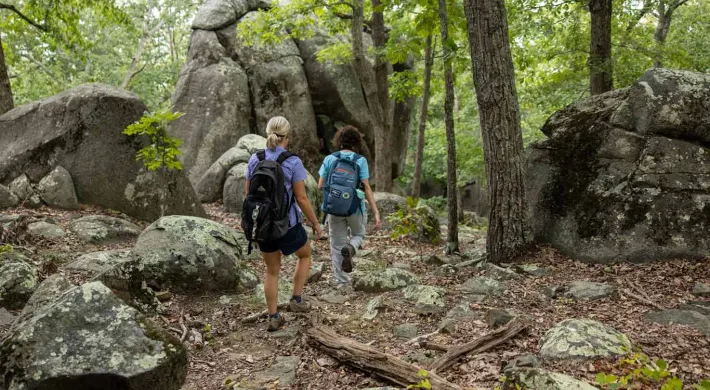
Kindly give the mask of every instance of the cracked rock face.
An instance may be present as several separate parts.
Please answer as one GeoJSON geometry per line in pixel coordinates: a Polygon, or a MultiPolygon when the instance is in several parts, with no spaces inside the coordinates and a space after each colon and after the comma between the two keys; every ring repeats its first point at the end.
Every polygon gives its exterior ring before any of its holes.
{"type": "Polygon", "coordinates": [[[527,187],[535,238],[539,242],[549,243],[575,259],[599,263],[622,261],[648,261],[679,257],[704,256],[710,248],[710,238],[706,233],[710,226],[710,138],[707,134],[710,122],[710,76],[689,72],[656,69],[647,71],[632,87],[603,94],[573,104],[551,116],[542,130],[550,138],[530,146],[527,168],[527,187]]]}
{"type": "Polygon", "coordinates": [[[185,380],[187,368],[187,356],[185,348],[176,338],[153,324],[134,309],[126,305],[101,283],[91,282],[69,291],[39,309],[10,332],[0,346],[0,387],[7,389],[47,389],[64,390],[85,388],[179,390],[185,380]]]}

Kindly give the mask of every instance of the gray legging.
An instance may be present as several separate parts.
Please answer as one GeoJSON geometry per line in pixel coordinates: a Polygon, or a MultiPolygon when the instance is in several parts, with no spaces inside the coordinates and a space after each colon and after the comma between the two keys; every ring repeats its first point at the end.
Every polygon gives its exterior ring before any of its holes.
{"type": "Polygon", "coordinates": [[[347,217],[341,217],[329,215],[328,220],[331,249],[331,256],[334,272],[334,276],[337,283],[350,283],[350,276],[342,270],[343,257],[340,250],[348,243],[348,229],[349,227],[351,237],[349,242],[356,250],[360,248],[365,236],[367,220],[367,211],[360,212],[347,217]]]}

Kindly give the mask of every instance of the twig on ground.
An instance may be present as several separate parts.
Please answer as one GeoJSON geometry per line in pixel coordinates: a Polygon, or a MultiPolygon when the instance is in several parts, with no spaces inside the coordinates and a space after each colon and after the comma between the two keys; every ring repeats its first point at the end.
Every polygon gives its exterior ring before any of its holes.
{"type": "Polygon", "coordinates": [[[663,307],[656,303],[652,301],[634,293],[628,289],[622,289],[622,293],[630,297],[635,299],[640,302],[655,308],[659,310],[665,310],[663,307]]]}
{"type": "MultiPolygon", "coordinates": [[[[260,318],[265,317],[269,314],[268,310],[263,310],[263,311],[249,315],[249,316],[242,318],[241,322],[244,323],[252,323],[258,321],[260,318]]],[[[280,304],[282,305],[278,305],[278,309],[284,309],[288,307],[288,304],[280,304]]]]}
{"type": "Polygon", "coordinates": [[[420,343],[421,340],[425,340],[432,336],[433,336],[440,333],[440,329],[437,329],[436,331],[426,334],[418,336],[415,337],[411,339],[404,343],[404,345],[412,345],[418,343],[420,343]]]}
{"type": "Polygon", "coordinates": [[[419,343],[421,347],[432,350],[436,350],[444,352],[448,352],[448,351],[450,347],[448,346],[428,341],[423,341],[419,343]]]}
{"type": "Polygon", "coordinates": [[[470,353],[480,353],[491,349],[509,340],[527,328],[527,325],[518,317],[516,317],[506,325],[496,330],[486,334],[471,342],[457,346],[450,347],[447,353],[432,363],[431,368],[431,372],[440,372],[445,370],[455,363],[459,358],[470,353]]]}

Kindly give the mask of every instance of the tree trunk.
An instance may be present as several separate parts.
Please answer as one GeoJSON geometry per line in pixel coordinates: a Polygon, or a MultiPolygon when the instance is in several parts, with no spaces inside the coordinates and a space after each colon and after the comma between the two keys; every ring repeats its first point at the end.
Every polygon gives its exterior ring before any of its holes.
{"type": "Polygon", "coordinates": [[[526,207],[524,173],[525,159],[516,92],[514,71],[510,47],[504,0],[464,0],[475,87],[482,134],[487,177],[490,208],[487,242],[487,252],[489,260],[494,263],[506,261],[523,250],[530,240],[530,228],[526,207]]]}
{"type": "Polygon", "coordinates": [[[377,191],[390,192],[392,187],[391,151],[388,147],[385,129],[385,112],[381,104],[375,74],[373,69],[365,56],[363,41],[364,9],[364,0],[355,0],[352,5],[353,11],[351,30],[355,68],[364,91],[366,100],[373,123],[375,138],[375,184],[377,191]]]}
{"type": "Polygon", "coordinates": [[[445,122],[447,145],[447,186],[448,208],[448,231],[446,249],[446,254],[451,254],[459,252],[458,229],[458,200],[456,162],[456,145],[454,127],[454,82],[452,64],[452,54],[447,44],[448,40],[448,21],[446,0],[438,0],[441,37],[444,57],[445,77],[445,102],[444,106],[445,116],[445,122]]]}
{"type": "Polygon", "coordinates": [[[425,61],[423,93],[421,103],[419,120],[418,133],[415,161],[415,168],[412,186],[412,197],[416,198],[420,198],[423,159],[423,155],[428,108],[433,61],[432,48],[432,35],[429,34],[426,41],[425,61]]]}
{"type": "Polygon", "coordinates": [[[611,51],[611,30],[612,0],[590,0],[589,5],[591,20],[591,36],[590,53],[588,64],[590,71],[590,91],[591,95],[601,94],[613,90],[611,51]]]}
{"type": "Polygon", "coordinates": [[[654,68],[661,68],[663,65],[662,61],[663,57],[663,52],[668,32],[670,27],[673,9],[667,11],[665,1],[661,0],[659,3],[657,12],[658,14],[658,19],[656,29],[654,33],[654,39],[656,43],[656,56],[654,60],[654,68]]]}
{"type": "Polygon", "coordinates": [[[2,41],[0,38],[0,115],[1,115],[11,110],[14,106],[11,87],[8,70],[6,65],[3,47],[2,46],[2,41]]]}

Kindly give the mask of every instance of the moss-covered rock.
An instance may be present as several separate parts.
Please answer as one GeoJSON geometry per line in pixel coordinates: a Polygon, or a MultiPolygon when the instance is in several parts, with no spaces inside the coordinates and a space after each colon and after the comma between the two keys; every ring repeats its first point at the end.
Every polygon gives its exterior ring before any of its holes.
{"type": "Polygon", "coordinates": [[[19,322],[21,322],[33,315],[44,306],[51,303],[64,293],[72,288],[74,286],[65,278],[59,274],[55,274],[44,280],[37,288],[27,302],[21,314],[19,322]]]}
{"type": "Polygon", "coordinates": [[[115,249],[112,250],[88,253],[80,256],[74,261],[68,264],[65,268],[66,270],[71,271],[85,273],[92,275],[97,275],[110,269],[130,259],[131,257],[129,249],[115,249]]]}
{"type": "Polygon", "coordinates": [[[353,288],[357,291],[361,291],[373,293],[392,291],[397,290],[415,284],[419,284],[419,278],[409,271],[399,268],[387,268],[383,270],[373,271],[353,275],[353,288]]]}
{"type": "Polygon", "coordinates": [[[187,369],[187,353],[181,342],[164,330],[154,325],[134,309],[126,305],[101,283],[93,282],[72,289],[53,302],[43,307],[11,331],[0,345],[0,387],[12,389],[49,389],[58,390],[122,388],[128,389],[179,390],[185,380],[187,369]]]}
{"type": "Polygon", "coordinates": [[[626,335],[612,328],[597,321],[586,319],[569,319],[559,323],[549,330],[541,340],[541,355],[546,358],[561,359],[593,359],[626,354],[631,350],[631,343],[626,335]]]}
{"type": "Polygon", "coordinates": [[[80,218],[75,220],[70,223],[69,229],[76,234],[82,241],[99,244],[106,244],[129,240],[137,238],[141,232],[140,227],[128,221],[118,218],[101,215],[94,215],[80,218]]]}
{"type": "Polygon", "coordinates": [[[527,162],[527,191],[535,241],[551,244],[573,258],[590,262],[647,261],[683,257],[692,258],[705,256],[710,249],[710,241],[705,233],[710,227],[710,137],[705,130],[710,123],[710,111],[706,103],[710,97],[710,76],[691,72],[654,69],[645,73],[631,88],[594,96],[566,107],[549,118],[542,130],[549,139],[532,145],[527,162]]]}
{"type": "Polygon", "coordinates": [[[132,254],[142,260],[144,278],[149,285],[162,289],[169,288],[175,291],[232,291],[238,287],[242,255],[241,242],[243,238],[238,232],[219,223],[204,218],[181,216],[168,216],[158,220],[145,229],[139,237],[132,254]]]}
{"type": "Polygon", "coordinates": [[[3,254],[0,258],[0,306],[9,310],[13,310],[22,309],[38,286],[38,278],[36,269],[27,262],[22,260],[23,256],[15,256],[11,254],[3,254]]]}
{"type": "Polygon", "coordinates": [[[519,389],[552,390],[597,390],[597,388],[586,383],[564,374],[552,372],[536,368],[516,368],[505,373],[505,380],[502,388],[505,390],[519,389]]]}
{"type": "Polygon", "coordinates": [[[447,291],[443,288],[425,285],[415,285],[407,287],[403,290],[404,298],[415,303],[414,312],[421,314],[431,314],[443,312],[445,307],[444,297],[447,291]]]}

